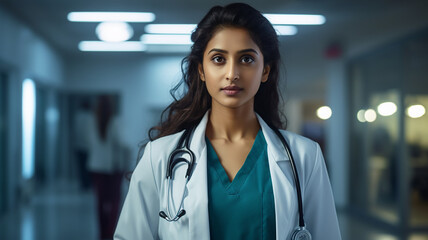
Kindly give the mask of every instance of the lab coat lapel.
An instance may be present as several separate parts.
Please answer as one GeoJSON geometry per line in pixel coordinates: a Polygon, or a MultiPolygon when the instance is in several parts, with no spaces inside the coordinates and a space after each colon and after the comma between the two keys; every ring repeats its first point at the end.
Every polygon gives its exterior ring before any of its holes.
{"type": "Polygon", "coordinates": [[[207,154],[205,138],[205,133],[209,112],[207,112],[194,131],[191,138],[190,149],[195,153],[195,165],[190,179],[187,185],[187,190],[188,196],[184,201],[184,208],[187,212],[189,223],[189,239],[193,239],[197,240],[210,238],[208,209],[207,172],[207,154]]]}
{"type": "Polygon", "coordinates": [[[289,159],[279,138],[274,132],[258,114],[257,116],[268,146],[268,153],[269,165],[274,195],[276,223],[276,239],[286,239],[288,234],[295,226],[295,220],[297,205],[297,203],[294,182],[292,173],[290,168],[289,159]]]}

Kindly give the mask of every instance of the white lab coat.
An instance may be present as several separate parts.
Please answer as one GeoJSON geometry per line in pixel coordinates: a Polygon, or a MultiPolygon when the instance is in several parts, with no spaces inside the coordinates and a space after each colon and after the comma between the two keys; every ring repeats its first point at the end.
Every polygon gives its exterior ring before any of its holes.
{"type": "MultiPolygon", "coordinates": [[[[114,237],[115,240],[184,239],[205,240],[210,238],[207,184],[207,151],[205,139],[205,131],[208,119],[208,112],[196,128],[191,138],[190,149],[195,153],[196,161],[192,175],[186,187],[186,192],[183,205],[187,213],[176,222],[168,222],[159,216],[160,211],[166,211],[168,182],[165,177],[169,155],[175,148],[183,132],[160,138],[147,144],[144,154],[133,173],[128,194],[125,200],[114,237]]],[[[311,233],[314,240],[337,240],[341,239],[331,187],[323,158],[318,144],[308,139],[286,131],[280,130],[291,147],[292,154],[296,162],[302,190],[304,210],[304,217],[307,228],[311,233]]],[[[269,164],[274,196],[276,224],[276,239],[281,240],[289,239],[292,232],[298,225],[298,205],[293,177],[288,157],[279,138],[268,126],[259,115],[258,119],[267,143],[269,164]]],[[[182,193],[185,182],[183,175],[188,166],[183,164],[176,167],[173,189],[173,200],[169,201],[171,212],[174,217],[181,200],[182,193]]]]}

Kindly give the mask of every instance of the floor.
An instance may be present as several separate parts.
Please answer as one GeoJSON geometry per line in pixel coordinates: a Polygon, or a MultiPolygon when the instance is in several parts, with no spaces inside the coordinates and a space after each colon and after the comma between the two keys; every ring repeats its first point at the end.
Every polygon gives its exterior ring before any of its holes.
{"type": "MultiPolygon", "coordinates": [[[[0,240],[73,240],[79,239],[86,240],[93,240],[98,239],[94,197],[91,191],[80,191],[76,185],[59,182],[55,185],[38,192],[29,203],[22,206],[19,210],[12,212],[0,217],[0,240]]],[[[398,238],[377,229],[369,224],[354,218],[344,213],[339,212],[339,219],[343,240],[399,240],[398,238]]],[[[428,240],[428,235],[414,235],[408,240],[428,240]]]]}

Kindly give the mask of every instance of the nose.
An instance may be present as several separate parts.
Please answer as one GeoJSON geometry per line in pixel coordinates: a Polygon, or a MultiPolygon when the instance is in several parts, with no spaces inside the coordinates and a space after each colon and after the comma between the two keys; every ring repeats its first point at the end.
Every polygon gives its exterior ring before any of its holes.
{"type": "Polygon", "coordinates": [[[235,81],[239,79],[239,69],[236,63],[234,63],[231,61],[230,61],[227,67],[226,80],[231,81],[235,81]]]}

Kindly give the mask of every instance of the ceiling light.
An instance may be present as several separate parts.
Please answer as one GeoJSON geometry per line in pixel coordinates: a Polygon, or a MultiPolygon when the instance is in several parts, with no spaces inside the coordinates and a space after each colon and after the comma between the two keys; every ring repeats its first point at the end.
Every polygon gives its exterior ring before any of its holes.
{"type": "Polygon", "coordinates": [[[273,27],[276,31],[278,36],[279,35],[295,35],[297,32],[297,28],[294,26],[285,26],[277,25],[273,25],[273,27]]]}
{"type": "Polygon", "coordinates": [[[145,51],[146,47],[139,41],[116,42],[114,42],[92,41],[81,41],[78,46],[79,50],[84,51],[117,51],[132,52],[136,52],[145,51]]]}
{"type": "Polygon", "coordinates": [[[189,53],[191,50],[191,45],[158,45],[150,44],[145,47],[147,47],[145,52],[150,53],[169,53],[167,54],[174,53],[189,53]]]}
{"type": "Polygon", "coordinates": [[[152,34],[190,34],[194,31],[197,26],[197,24],[148,24],[145,28],[145,32],[152,34]]]}
{"type": "Polygon", "coordinates": [[[176,35],[156,34],[144,34],[141,36],[141,40],[143,44],[163,44],[182,45],[191,45],[192,43],[190,35],[176,35]]]}
{"type": "Polygon", "coordinates": [[[151,22],[155,20],[155,14],[148,12],[70,12],[67,17],[69,21],[74,22],[101,22],[110,21],[131,22],[151,22]]]}
{"type": "Polygon", "coordinates": [[[325,17],[321,15],[299,14],[263,14],[272,24],[291,25],[320,25],[325,23],[325,17]]]}
{"type": "Polygon", "coordinates": [[[129,39],[133,36],[133,29],[128,23],[124,22],[101,22],[96,28],[96,33],[99,39],[106,42],[121,42],[125,41],[129,39]]]}
{"type": "Polygon", "coordinates": [[[391,102],[385,102],[378,105],[377,110],[380,115],[385,116],[390,116],[394,114],[397,110],[397,107],[395,103],[391,102]]]}

